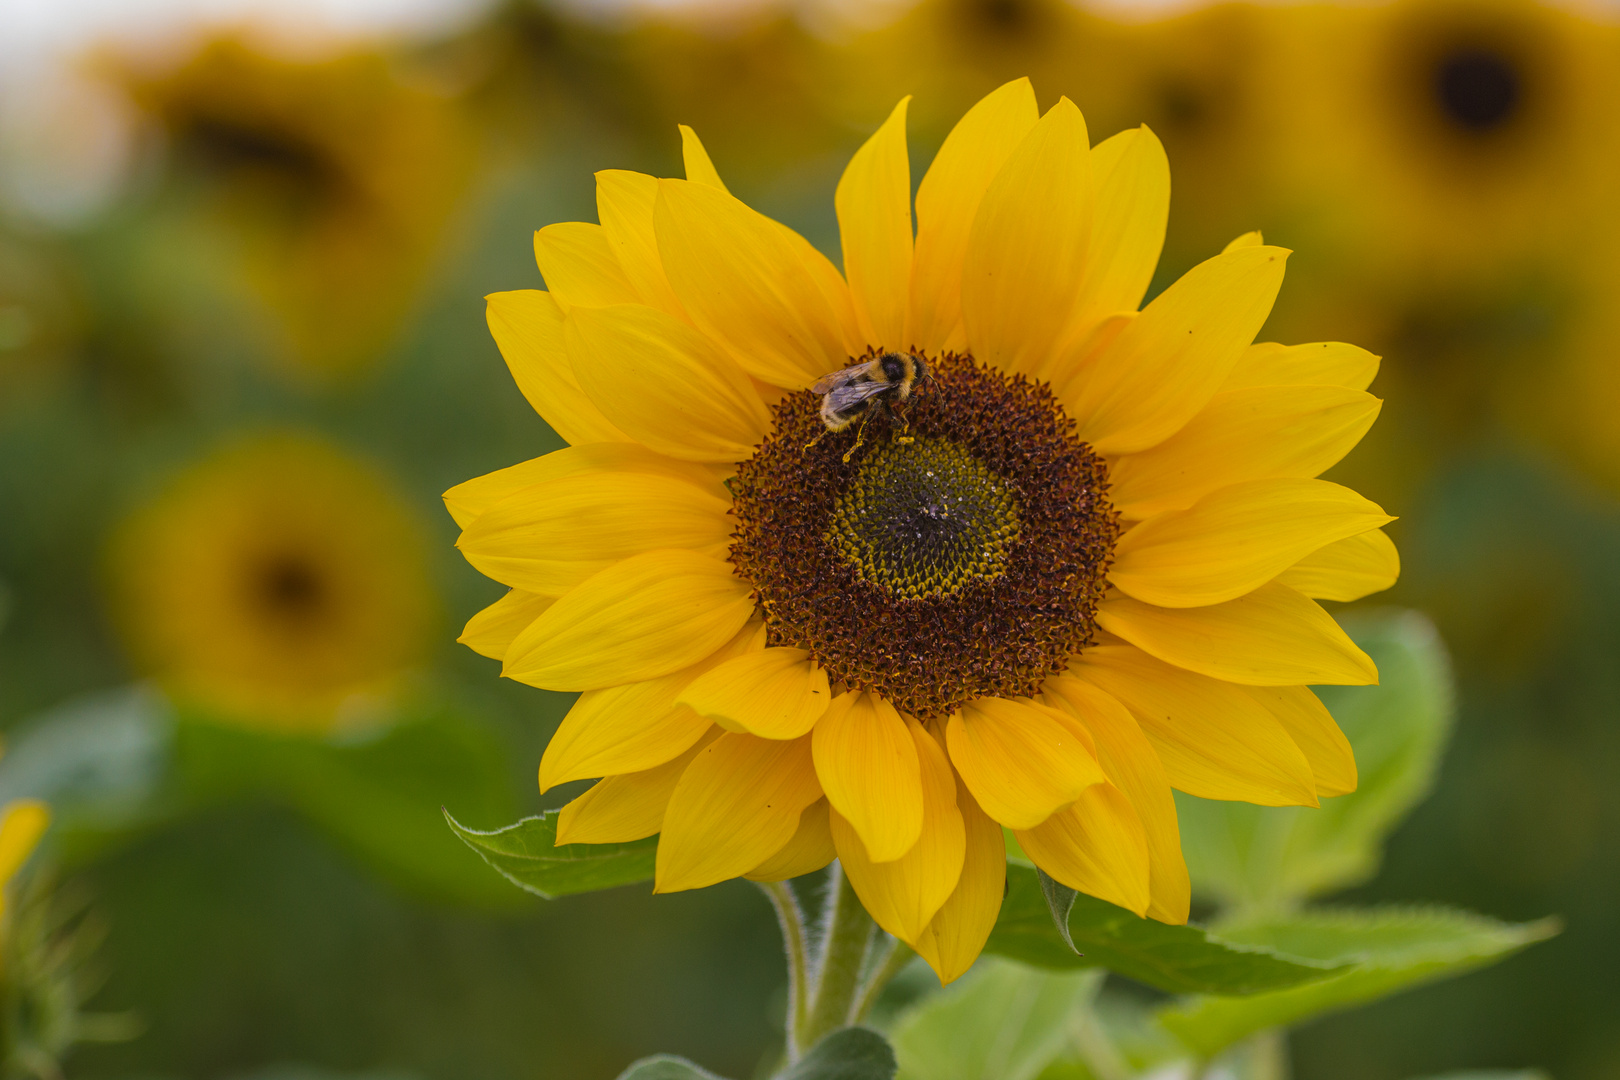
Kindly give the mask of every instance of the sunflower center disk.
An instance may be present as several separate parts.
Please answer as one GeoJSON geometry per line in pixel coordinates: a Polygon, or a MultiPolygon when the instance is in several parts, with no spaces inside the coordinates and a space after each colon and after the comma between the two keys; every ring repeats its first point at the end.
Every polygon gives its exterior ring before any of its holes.
{"type": "Polygon", "coordinates": [[[969,356],[927,357],[932,374],[905,405],[909,443],[886,408],[870,414],[861,447],[844,461],[857,437],[857,426],[827,435],[818,416],[819,398],[807,391],[787,396],[775,408],[773,430],[732,481],[736,519],[730,561],[752,586],[772,644],[806,648],[837,684],[881,693],[902,711],[923,719],[943,716],[976,697],[1031,694],[1094,639],[1095,617],[1119,525],[1107,496],[1106,467],[1084,442],[1047,387],[979,365],[969,356]]]}
{"type": "Polygon", "coordinates": [[[831,527],[826,538],[865,581],[882,587],[898,598],[928,598],[957,595],[971,582],[990,580],[1005,574],[1019,533],[1019,507],[1012,487],[959,444],[933,438],[904,443],[887,438],[864,458],[854,479],[835,500],[831,527]]]}

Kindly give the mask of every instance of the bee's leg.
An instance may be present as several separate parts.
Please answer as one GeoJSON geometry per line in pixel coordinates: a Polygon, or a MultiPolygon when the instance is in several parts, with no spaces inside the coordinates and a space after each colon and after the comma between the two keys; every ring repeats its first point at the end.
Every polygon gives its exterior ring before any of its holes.
{"type": "Polygon", "coordinates": [[[865,430],[873,411],[869,409],[862,418],[857,430],[857,437],[855,442],[851,447],[842,457],[843,463],[848,463],[854,454],[863,444],[865,430]]]}
{"type": "Polygon", "coordinates": [[[891,414],[898,414],[902,423],[901,433],[896,436],[896,442],[903,444],[909,444],[914,442],[915,438],[909,434],[909,410],[895,408],[891,410],[891,414]]]}
{"type": "Polygon", "coordinates": [[[808,443],[803,447],[803,451],[808,451],[817,445],[828,433],[830,429],[823,427],[823,429],[808,443]]]}

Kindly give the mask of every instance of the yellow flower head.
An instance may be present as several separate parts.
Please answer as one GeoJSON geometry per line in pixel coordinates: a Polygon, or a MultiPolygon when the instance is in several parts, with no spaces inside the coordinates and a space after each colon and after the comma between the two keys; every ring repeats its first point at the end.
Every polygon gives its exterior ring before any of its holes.
{"type": "Polygon", "coordinates": [[[383,478],[318,440],[279,434],[238,444],[197,465],[127,521],[114,539],[111,562],[114,611],[135,661],[183,698],[241,722],[283,729],[324,730],[337,723],[347,708],[386,692],[400,672],[421,659],[436,606],[427,575],[419,526],[383,478]]]}
{"type": "Polygon", "coordinates": [[[1037,864],[1062,883],[1163,921],[1184,922],[1190,897],[1170,788],[1214,798],[1311,805],[1356,784],[1350,747],[1307,684],[1370,684],[1377,671],[1312,598],[1352,599],[1391,584],[1397,564],[1378,506],[1315,476],[1347,453],[1375,418],[1374,357],[1347,345],[1252,345],[1280,285],[1287,252],[1244,236],[1137,311],[1157,261],[1168,209],[1168,164],[1152,132],[1131,129],[1091,147],[1081,113],[1065,98],[1042,117],[1027,79],[993,91],[958,122],[917,190],[914,224],[902,103],[852,160],[836,191],[845,274],[799,236],[730,196],[692,132],[684,130],[687,180],[599,172],[599,224],[551,225],[535,241],[549,289],[491,295],[488,320],[524,394],[572,447],[463,484],[446,494],[467,559],[513,591],[470,623],[464,639],[532,686],[583,692],[543,755],[541,786],[604,777],[561,813],[558,842],[614,842],[658,833],[657,890],[802,875],[838,857],[872,917],[952,980],[976,958],[995,920],[1004,886],[1004,825],[1037,864]]]}

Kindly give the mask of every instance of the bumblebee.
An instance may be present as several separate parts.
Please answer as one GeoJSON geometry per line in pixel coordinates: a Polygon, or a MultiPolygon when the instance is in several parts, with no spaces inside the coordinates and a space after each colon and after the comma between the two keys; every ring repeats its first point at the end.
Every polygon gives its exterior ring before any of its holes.
{"type": "MultiPolygon", "coordinates": [[[[813,446],[828,432],[838,432],[860,419],[856,442],[842,458],[846,463],[862,444],[865,428],[875,409],[883,409],[905,421],[904,414],[896,407],[910,398],[919,383],[929,377],[928,367],[921,358],[911,353],[886,352],[870,361],[856,364],[823,376],[812,386],[811,391],[822,396],[819,412],[827,430],[805,447],[813,446]]],[[[901,435],[898,441],[910,443],[913,439],[908,435],[901,435]]]]}

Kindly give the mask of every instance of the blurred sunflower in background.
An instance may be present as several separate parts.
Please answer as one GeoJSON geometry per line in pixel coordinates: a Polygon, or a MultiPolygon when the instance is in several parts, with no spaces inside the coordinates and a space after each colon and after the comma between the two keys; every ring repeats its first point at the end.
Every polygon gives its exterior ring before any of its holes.
{"type": "Polygon", "coordinates": [[[127,67],[122,76],[135,102],[163,129],[174,181],[187,193],[203,192],[208,207],[240,249],[244,284],[273,315],[284,339],[275,355],[315,383],[338,381],[368,370],[411,312],[472,176],[475,144],[452,99],[405,79],[389,54],[364,49],[311,60],[273,56],[237,36],[211,41],[169,71],[127,67]]]}
{"type": "Polygon", "coordinates": [[[545,751],[540,786],[606,777],[561,811],[558,843],[626,841],[658,833],[657,890],[695,889],[737,876],[777,881],[839,860],[869,913],[950,981],[969,968],[994,924],[1004,888],[1005,825],[1036,864],[1064,884],[1169,923],[1187,920],[1189,888],[1170,790],[1271,805],[1308,805],[1356,787],[1351,748],[1308,684],[1371,684],[1378,672],[1314,599],[1350,600],[1390,586],[1399,569],[1382,510],[1345,487],[1314,479],[1360,440],[1380,410],[1366,390],[1378,360],[1354,346],[1252,344],[1280,288],[1287,252],[1245,234],[1138,310],[1160,256],[1169,204],[1169,165],[1158,139],[1144,126],[1091,145],[1081,113],[1066,97],[1042,117],[1027,79],[988,94],[952,130],[917,191],[914,232],[904,100],[848,165],[835,196],[847,278],[799,235],[732,198],[693,131],[683,128],[686,181],[611,170],[597,174],[599,224],[552,224],[535,237],[548,289],[491,295],[489,325],[524,395],[572,447],[459,485],[445,495],[469,562],[513,591],[471,621],[462,640],[503,662],[503,675],[545,689],[583,692],[545,751]],[[842,385],[851,423],[828,425],[822,394],[842,385]]]}
{"type": "Polygon", "coordinates": [[[224,449],[186,472],[121,526],[113,540],[109,558],[114,616],[132,658],[182,700],[226,719],[281,729],[319,731],[366,718],[424,655],[436,609],[419,525],[385,477],[320,441],[294,433],[258,437],[224,449]]]}

